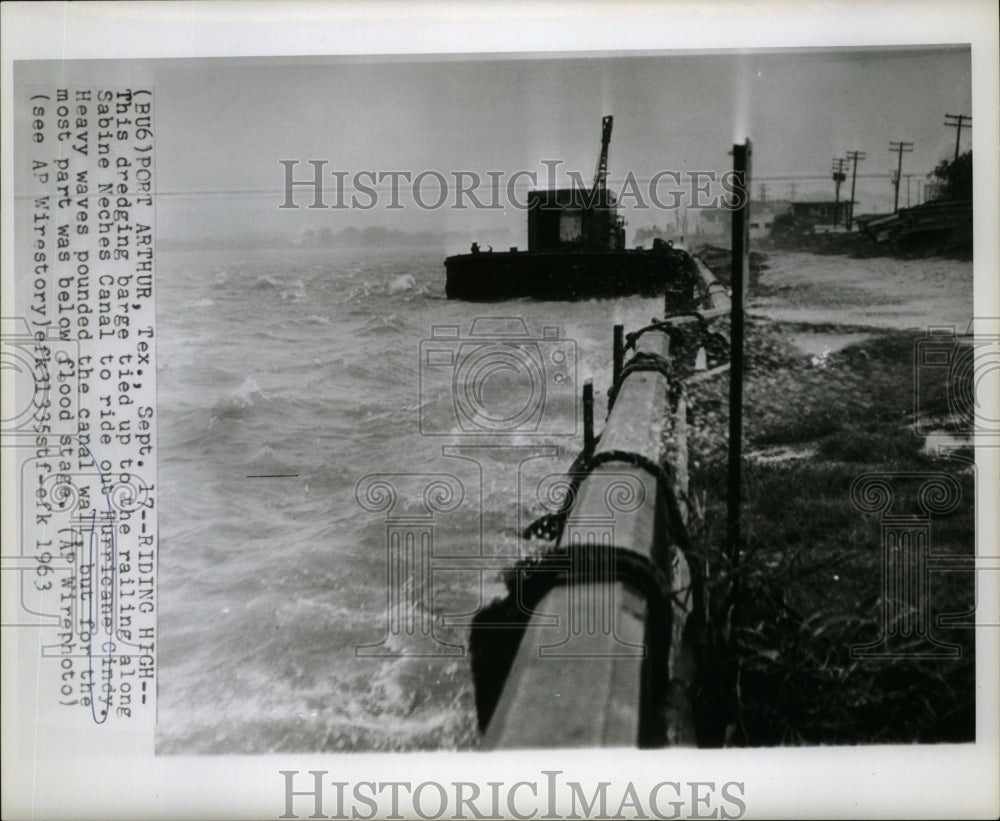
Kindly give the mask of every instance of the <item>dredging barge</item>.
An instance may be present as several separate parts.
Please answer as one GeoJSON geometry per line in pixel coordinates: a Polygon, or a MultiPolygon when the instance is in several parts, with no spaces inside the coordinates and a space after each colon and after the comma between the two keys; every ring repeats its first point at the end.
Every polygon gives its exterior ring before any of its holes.
{"type": "Polygon", "coordinates": [[[694,298],[696,277],[694,263],[687,253],[662,240],[654,240],[652,249],[625,249],[624,219],[617,214],[617,198],[606,186],[608,152],[614,118],[606,115],[602,121],[602,140],[597,169],[591,190],[572,188],[529,191],[528,197],[528,251],[513,248],[502,252],[484,251],[474,242],[470,252],[445,259],[447,298],[471,301],[495,301],[528,297],[543,300],[574,300],[628,295],[663,296],[682,307],[694,298]]]}

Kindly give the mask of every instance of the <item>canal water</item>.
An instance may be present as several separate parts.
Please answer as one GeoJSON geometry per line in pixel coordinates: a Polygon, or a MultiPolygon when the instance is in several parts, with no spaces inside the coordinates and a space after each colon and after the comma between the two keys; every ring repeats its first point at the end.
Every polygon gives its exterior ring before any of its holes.
{"type": "Polygon", "coordinates": [[[468,614],[502,591],[494,571],[449,569],[447,557],[517,555],[519,527],[554,503],[545,476],[563,474],[583,443],[579,393],[583,378],[594,377],[600,420],[611,367],[612,324],[636,327],[661,313],[661,301],[636,298],[572,303],[516,302],[480,305],[445,300],[443,253],[423,250],[329,250],[258,252],[176,252],[161,254],[158,299],[158,386],[160,470],[160,676],[157,749],[161,753],[193,753],[464,748],[474,743],[476,732],[468,661],[462,656],[468,614]],[[430,567],[392,564],[386,542],[399,533],[427,534],[434,555],[430,567]]]}
{"type": "MultiPolygon", "coordinates": [[[[579,393],[584,378],[594,378],[598,421],[610,378],[612,325],[640,326],[661,313],[661,301],[635,298],[568,303],[522,301],[479,305],[444,300],[442,252],[416,249],[162,252],[158,278],[159,612],[158,754],[182,754],[453,749],[474,747],[477,737],[469,664],[463,653],[468,615],[501,591],[490,558],[517,555],[519,527],[558,503],[550,478],[563,473],[583,443],[579,393]]],[[[752,299],[750,309],[789,321],[881,327],[917,327],[935,322],[964,321],[971,310],[971,264],[945,261],[852,260],[790,253],[771,260],[764,297],[752,299]]],[[[843,332],[825,328],[840,343],[843,332]]]]}

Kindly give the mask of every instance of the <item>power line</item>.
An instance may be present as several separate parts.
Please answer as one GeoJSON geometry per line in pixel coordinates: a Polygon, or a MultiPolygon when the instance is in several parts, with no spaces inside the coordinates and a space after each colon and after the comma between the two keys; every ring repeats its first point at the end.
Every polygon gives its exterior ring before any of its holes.
{"type": "Polygon", "coordinates": [[[846,158],[834,158],[831,169],[835,186],[835,205],[834,212],[833,227],[836,228],[838,224],[840,188],[841,183],[845,181],[844,167],[846,162],[846,158]]]}
{"type": "Polygon", "coordinates": [[[855,186],[857,174],[857,163],[865,159],[866,153],[855,150],[846,152],[846,158],[852,161],[852,174],[851,197],[848,207],[847,226],[847,230],[851,231],[853,220],[853,213],[855,194],[855,186]]]}
{"type": "Polygon", "coordinates": [[[971,129],[972,119],[971,115],[962,114],[956,115],[945,113],[946,122],[943,124],[947,127],[956,127],[956,140],[954,158],[957,162],[959,155],[961,134],[963,126],[963,122],[967,124],[971,129]]]}
{"type": "MultiPolygon", "coordinates": [[[[768,182],[796,180],[801,182],[818,181],[829,179],[828,172],[820,173],[794,172],[790,173],[756,174],[754,179],[759,182],[764,181],[768,182]]],[[[881,172],[877,171],[863,172],[858,171],[857,180],[876,180],[891,179],[891,172],[881,172]]],[[[922,173],[929,176],[932,172],[933,168],[925,171],[912,173],[922,173]]],[[[643,178],[635,178],[641,184],[650,180],[643,178]]],[[[618,183],[617,178],[611,177],[609,183],[618,183]]]]}

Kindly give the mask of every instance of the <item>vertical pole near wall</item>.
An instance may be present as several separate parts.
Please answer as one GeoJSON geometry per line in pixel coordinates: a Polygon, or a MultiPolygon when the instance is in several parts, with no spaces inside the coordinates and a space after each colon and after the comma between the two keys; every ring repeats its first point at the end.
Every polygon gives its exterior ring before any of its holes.
{"type": "Polygon", "coordinates": [[[612,384],[618,384],[619,379],[623,368],[624,358],[624,325],[620,324],[613,325],[613,361],[612,384]]]}
{"type": "Polygon", "coordinates": [[[734,571],[738,566],[741,541],[741,530],[742,402],[744,359],[744,311],[749,265],[749,232],[751,144],[749,139],[742,145],[736,144],[733,148],[735,183],[734,189],[735,205],[732,216],[731,271],[731,328],[728,465],[727,522],[727,553],[734,571]]]}
{"type": "Polygon", "coordinates": [[[584,381],[583,390],[584,444],[584,452],[588,457],[592,455],[594,451],[596,442],[594,432],[594,406],[593,383],[592,379],[588,379],[584,381]]]}

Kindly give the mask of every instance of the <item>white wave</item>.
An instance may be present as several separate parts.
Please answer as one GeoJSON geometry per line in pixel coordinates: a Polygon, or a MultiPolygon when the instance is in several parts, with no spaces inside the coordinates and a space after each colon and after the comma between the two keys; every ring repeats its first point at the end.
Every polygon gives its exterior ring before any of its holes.
{"type": "Polygon", "coordinates": [[[239,386],[220,397],[213,408],[214,416],[222,418],[227,418],[244,416],[256,406],[266,399],[259,386],[252,377],[247,377],[239,386]]]}
{"type": "Polygon", "coordinates": [[[403,274],[393,277],[390,281],[388,287],[388,293],[395,294],[415,290],[416,286],[415,278],[409,274],[403,274]]]}

